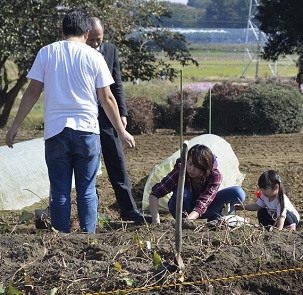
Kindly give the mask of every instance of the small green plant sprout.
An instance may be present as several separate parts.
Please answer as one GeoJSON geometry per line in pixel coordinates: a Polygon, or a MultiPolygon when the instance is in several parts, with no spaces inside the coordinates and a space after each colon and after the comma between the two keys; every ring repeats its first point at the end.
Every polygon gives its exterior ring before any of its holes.
{"type": "Polygon", "coordinates": [[[52,289],[48,291],[47,295],[55,295],[58,289],[56,288],[52,288],[52,289]]]}
{"type": "Polygon", "coordinates": [[[6,233],[10,232],[11,228],[9,224],[7,223],[3,223],[5,224],[0,224],[0,233],[6,233]]]}
{"type": "Polygon", "coordinates": [[[162,264],[162,260],[160,256],[157,252],[154,252],[153,257],[153,266],[155,270],[158,270],[159,266],[163,265],[162,264]]]}
{"type": "Polygon", "coordinates": [[[2,294],[7,295],[22,295],[23,293],[24,292],[20,291],[14,287],[10,285],[10,286],[7,287],[2,294]]]}
{"type": "Polygon", "coordinates": [[[103,215],[98,215],[98,223],[100,227],[106,227],[106,226],[110,228],[110,229],[114,229],[112,228],[115,227],[115,223],[111,221],[112,220],[108,217],[103,215]]]}
{"type": "Polygon", "coordinates": [[[124,270],[122,270],[122,266],[119,262],[115,262],[114,265],[115,270],[120,273],[124,270]]]}
{"type": "Polygon", "coordinates": [[[0,282],[0,294],[4,294],[5,291],[4,286],[2,282],[0,282]]]}
{"type": "Polygon", "coordinates": [[[261,255],[259,257],[258,255],[255,259],[257,260],[255,261],[261,262],[263,260],[263,256],[261,255]]]}
{"type": "Polygon", "coordinates": [[[12,232],[14,231],[16,227],[22,223],[25,223],[26,225],[30,225],[32,220],[35,216],[34,214],[24,210],[19,216],[19,220],[18,221],[14,226],[12,229],[8,223],[2,224],[0,224],[0,233],[3,233],[11,231],[12,232]]]}
{"type": "Polygon", "coordinates": [[[145,244],[144,243],[140,238],[138,234],[135,234],[133,238],[135,243],[140,247],[141,247],[145,244]]]}
{"type": "Polygon", "coordinates": [[[23,211],[22,212],[20,216],[19,214],[19,222],[22,223],[24,222],[25,223],[28,225],[30,224],[30,222],[35,216],[34,214],[29,212],[25,210],[23,211]]]}
{"type": "Polygon", "coordinates": [[[138,234],[135,234],[134,237],[134,242],[135,240],[137,254],[135,255],[140,257],[144,254],[143,251],[144,249],[149,250],[147,251],[151,250],[151,242],[149,241],[145,241],[141,240],[138,234]]]}
{"type": "Polygon", "coordinates": [[[151,241],[147,241],[149,240],[145,241],[141,240],[138,234],[137,233],[134,237],[135,243],[143,249],[151,250],[151,241]]]}
{"type": "Polygon", "coordinates": [[[98,222],[102,224],[105,224],[111,220],[106,216],[104,215],[99,214],[101,215],[98,215],[98,222]]]}
{"type": "Polygon", "coordinates": [[[96,240],[92,240],[90,243],[93,247],[93,245],[97,245],[100,243],[96,240]]]}
{"type": "Polygon", "coordinates": [[[120,280],[124,282],[125,282],[128,287],[131,287],[133,284],[133,280],[129,278],[125,277],[124,277],[120,280]]]}

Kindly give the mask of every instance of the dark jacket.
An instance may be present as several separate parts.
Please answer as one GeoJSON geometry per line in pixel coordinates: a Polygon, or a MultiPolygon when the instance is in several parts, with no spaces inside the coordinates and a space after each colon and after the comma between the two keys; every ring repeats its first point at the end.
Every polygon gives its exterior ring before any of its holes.
{"type": "Polygon", "coordinates": [[[113,78],[115,82],[114,84],[110,85],[110,88],[112,92],[116,99],[118,106],[120,114],[120,116],[127,116],[128,114],[124,95],[122,81],[120,71],[120,64],[119,60],[118,51],[115,45],[110,43],[102,43],[100,47],[100,52],[103,56],[108,66],[113,78]]]}

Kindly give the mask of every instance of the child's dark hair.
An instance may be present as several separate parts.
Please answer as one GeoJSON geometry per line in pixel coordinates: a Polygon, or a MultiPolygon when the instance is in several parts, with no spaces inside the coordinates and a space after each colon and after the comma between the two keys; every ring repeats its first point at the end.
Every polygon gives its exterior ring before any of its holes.
{"type": "Polygon", "coordinates": [[[281,208],[281,213],[284,209],[284,205],[285,207],[284,200],[284,190],[281,177],[280,176],[275,170],[269,170],[265,172],[259,177],[258,184],[259,188],[264,189],[265,189],[269,188],[274,189],[274,187],[277,183],[279,185],[278,200],[280,204],[281,208]]]}
{"type": "Polygon", "coordinates": [[[188,158],[191,157],[192,162],[194,166],[201,170],[204,175],[204,176],[208,176],[213,166],[214,162],[214,156],[211,150],[206,146],[202,144],[197,144],[195,145],[189,149],[188,154],[188,158]]]}

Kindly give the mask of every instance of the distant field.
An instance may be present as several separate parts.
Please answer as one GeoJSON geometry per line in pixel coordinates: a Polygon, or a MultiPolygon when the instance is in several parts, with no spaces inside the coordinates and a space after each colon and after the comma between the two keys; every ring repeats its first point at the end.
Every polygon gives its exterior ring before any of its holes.
{"type": "Polygon", "coordinates": [[[197,59],[199,63],[199,67],[192,65],[190,65],[182,69],[182,67],[176,63],[172,64],[174,68],[182,70],[185,81],[192,81],[196,82],[203,81],[220,81],[225,79],[238,81],[244,72],[244,77],[251,80],[255,78],[256,74],[258,78],[265,78],[274,77],[274,72],[278,77],[285,78],[295,77],[297,71],[295,64],[285,59],[277,63],[275,73],[275,66],[273,63],[269,63],[263,60],[259,61],[257,69],[257,60],[250,61],[248,58],[245,62],[243,54],[242,59],[238,56],[234,58],[222,59],[217,59],[206,57],[197,59]]]}
{"type": "MultiPolygon", "coordinates": [[[[285,57],[275,64],[262,60],[257,63],[254,53],[256,52],[256,46],[251,46],[248,51],[252,57],[251,61],[248,54],[245,56],[246,44],[191,44],[191,54],[199,63],[199,68],[191,64],[183,68],[176,61],[170,62],[175,69],[182,70],[182,79],[183,85],[195,83],[204,83],[209,82],[213,83],[225,81],[244,83],[256,80],[256,74],[259,79],[273,78],[275,72],[278,78],[285,79],[295,78],[297,73],[297,69],[294,62],[285,57]]],[[[134,85],[128,84],[124,86],[126,97],[141,96],[149,97],[152,101],[162,101],[167,95],[173,91],[177,91],[180,87],[180,74],[174,82],[164,81],[155,81],[139,83],[139,85],[134,85]]],[[[297,58],[294,55],[293,59],[297,58]]]]}
{"type": "MultiPolygon", "coordinates": [[[[183,70],[183,77],[185,81],[192,81],[196,82],[203,81],[220,81],[225,79],[238,80],[241,78],[243,81],[243,76],[247,79],[255,79],[256,74],[258,78],[267,78],[276,76],[282,78],[286,78],[295,77],[297,73],[297,69],[293,60],[295,60],[297,56],[292,56],[288,58],[281,58],[276,64],[262,60],[257,61],[256,46],[251,46],[248,48],[243,44],[191,44],[191,55],[198,61],[200,65],[198,68],[192,65],[187,66],[181,70],[183,70]]],[[[172,63],[174,68],[181,69],[180,65],[176,62],[172,63]]]]}

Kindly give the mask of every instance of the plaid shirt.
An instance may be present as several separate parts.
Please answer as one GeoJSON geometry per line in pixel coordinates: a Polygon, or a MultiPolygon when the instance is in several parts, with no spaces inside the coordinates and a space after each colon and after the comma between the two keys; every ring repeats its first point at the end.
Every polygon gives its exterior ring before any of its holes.
{"type": "MultiPolygon", "coordinates": [[[[205,213],[209,206],[215,198],[221,183],[222,183],[222,175],[218,169],[213,169],[208,177],[201,180],[201,189],[200,194],[195,199],[192,183],[190,178],[187,172],[185,178],[185,187],[191,192],[193,201],[193,211],[196,211],[200,217],[205,213]]],[[[163,197],[169,193],[177,189],[181,164],[179,158],[173,170],[158,183],[153,186],[152,189],[151,194],[159,198],[163,197]]]]}

